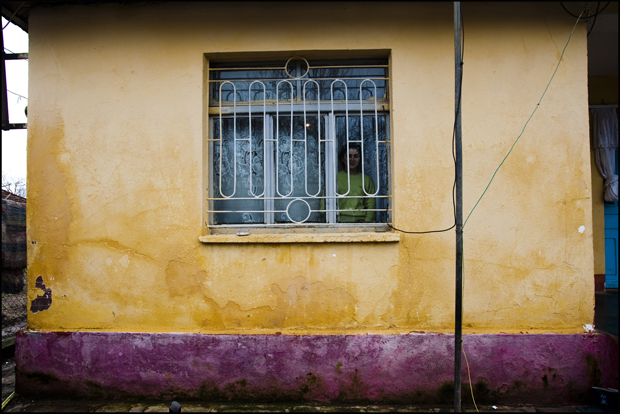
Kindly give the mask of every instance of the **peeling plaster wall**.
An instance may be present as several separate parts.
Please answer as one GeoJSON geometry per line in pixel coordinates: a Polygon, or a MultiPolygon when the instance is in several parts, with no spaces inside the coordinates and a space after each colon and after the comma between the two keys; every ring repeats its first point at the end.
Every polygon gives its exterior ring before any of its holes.
{"type": "MultiPolygon", "coordinates": [[[[28,315],[28,328],[42,331],[79,330],[210,333],[351,333],[452,332],[454,327],[454,232],[402,236],[400,243],[267,244],[225,245],[199,243],[203,231],[204,161],[204,54],[236,52],[281,52],[284,58],[301,51],[390,49],[392,162],[395,227],[420,231],[451,226],[453,165],[451,147],[454,100],[454,66],[452,5],[423,3],[328,3],[258,4],[146,4],[138,5],[80,5],[34,9],[30,16],[28,166],[28,249],[29,302],[43,294],[33,283],[38,276],[54,298],[50,308],[28,315]]],[[[593,321],[594,296],[585,24],[577,27],[551,86],[524,134],[465,228],[465,287],[464,320],[467,333],[582,332],[582,325],[593,321]]],[[[530,115],[551,76],[574,23],[556,4],[465,4],[465,70],[463,90],[464,213],[468,214],[530,115]]]]}

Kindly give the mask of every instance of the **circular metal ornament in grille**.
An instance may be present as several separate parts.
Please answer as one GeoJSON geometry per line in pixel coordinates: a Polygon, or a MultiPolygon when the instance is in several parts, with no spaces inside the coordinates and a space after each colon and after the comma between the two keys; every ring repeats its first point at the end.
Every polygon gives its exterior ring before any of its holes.
{"type": "Polygon", "coordinates": [[[287,61],[284,68],[286,73],[289,77],[294,79],[298,79],[302,78],[308,74],[309,70],[309,64],[307,60],[305,58],[301,57],[292,57],[287,60],[287,61]],[[306,66],[306,71],[303,75],[296,77],[292,75],[288,72],[288,65],[291,60],[302,60],[305,62],[306,66]]]}
{"type": "Polygon", "coordinates": [[[297,198],[288,203],[286,211],[287,219],[295,223],[303,223],[307,221],[310,217],[312,213],[312,210],[308,202],[304,200],[301,198],[297,198]],[[289,212],[290,207],[297,201],[300,201],[307,205],[308,212],[307,216],[302,220],[300,221],[294,220],[291,216],[289,212]]]}

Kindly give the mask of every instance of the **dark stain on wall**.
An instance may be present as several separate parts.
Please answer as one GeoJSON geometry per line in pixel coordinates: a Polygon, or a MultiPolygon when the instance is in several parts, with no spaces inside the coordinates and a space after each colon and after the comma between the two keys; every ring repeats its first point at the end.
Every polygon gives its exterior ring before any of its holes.
{"type": "Polygon", "coordinates": [[[46,287],[41,276],[38,276],[36,280],[35,286],[45,292],[42,296],[38,296],[31,302],[31,306],[30,311],[33,313],[49,309],[52,303],[52,295],[51,288],[46,288],[46,287]]]}

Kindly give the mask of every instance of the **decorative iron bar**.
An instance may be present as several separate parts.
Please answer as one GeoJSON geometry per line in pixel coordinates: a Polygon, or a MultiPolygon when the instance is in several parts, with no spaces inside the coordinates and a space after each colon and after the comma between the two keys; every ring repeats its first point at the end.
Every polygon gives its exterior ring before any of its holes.
{"type": "Polygon", "coordinates": [[[209,226],[270,225],[276,226],[351,223],[387,223],[391,221],[391,199],[389,182],[389,157],[390,145],[387,85],[387,65],[342,63],[311,66],[305,58],[291,58],[282,66],[270,66],[210,68],[210,115],[209,157],[209,171],[210,183],[207,199],[209,226]]]}

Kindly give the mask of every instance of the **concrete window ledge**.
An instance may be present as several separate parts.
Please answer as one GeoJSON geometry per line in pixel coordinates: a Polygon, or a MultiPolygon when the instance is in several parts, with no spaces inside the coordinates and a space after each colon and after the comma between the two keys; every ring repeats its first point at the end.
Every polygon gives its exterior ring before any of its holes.
{"type": "Polygon", "coordinates": [[[326,233],[304,234],[251,234],[247,235],[227,234],[206,235],[199,237],[200,242],[207,244],[218,243],[365,243],[400,242],[400,233],[386,232],[370,233],[372,232],[359,232],[357,233],[326,233]]]}

